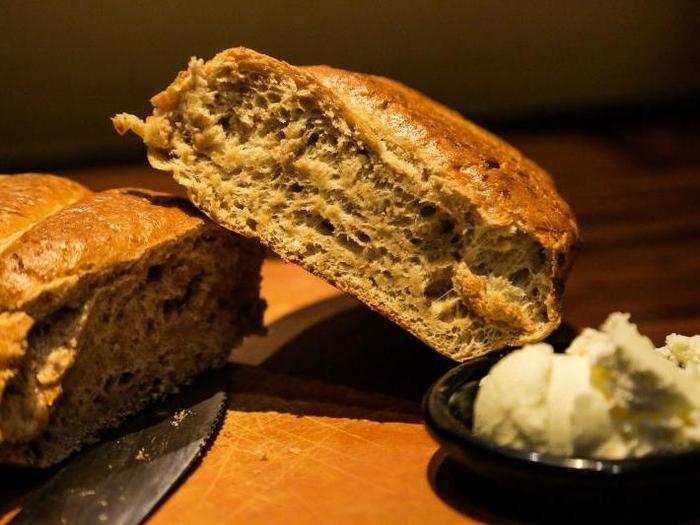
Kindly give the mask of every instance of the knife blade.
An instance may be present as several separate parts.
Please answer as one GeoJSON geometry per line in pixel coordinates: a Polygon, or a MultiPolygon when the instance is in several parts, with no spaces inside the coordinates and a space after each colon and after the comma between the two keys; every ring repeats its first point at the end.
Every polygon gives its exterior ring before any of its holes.
{"type": "Polygon", "coordinates": [[[226,397],[223,391],[213,392],[192,387],[181,394],[174,396],[133,420],[99,444],[77,455],[37,492],[32,495],[11,523],[15,525],[32,524],[68,524],[99,523],[124,525],[141,523],[159,502],[182,477],[200,455],[216,429],[224,411],[226,397]]]}

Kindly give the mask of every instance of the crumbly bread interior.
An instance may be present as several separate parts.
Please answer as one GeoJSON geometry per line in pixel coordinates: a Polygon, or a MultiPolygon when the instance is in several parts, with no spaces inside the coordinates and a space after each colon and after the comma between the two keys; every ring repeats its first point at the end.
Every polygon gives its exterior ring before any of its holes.
{"type": "Polygon", "coordinates": [[[504,226],[488,222],[471,202],[429,167],[389,140],[374,141],[308,77],[290,75],[249,62],[221,61],[219,65],[193,60],[187,72],[178,77],[178,94],[167,91],[154,98],[155,114],[144,122],[130,115],[118,115],[113,122],[120,133],[130,129],[141,135],[149,146],[149,158],[155,167],[173,172],[177,181],[187,188],[190,199],[218,223],[247,236],[257,237],[283,257],[299,264],[356,296],[389,317],[444,354],[461,361],[496,348],[538,340],[559,324],[559,290],[555,290],[551,257],[535,237],[511,225],[504,226]]]}
{"type": "Polygon", "coordinates": [[[175,391],[198,373],[223,364],[231,350],[244,335],[261,330],[261,317],[264,305],[259,298],[261,248],[252,241],[234,236],[210,224],[192,231],[187,237],[152,249],[140,260],[83,277],[57,304],[43,296],[23,312],[1,314],[7,316],[31,316],[35,321],[26,335],[26,355],[3,391],[0,406],[0,462],[44,466],[53,464],[97,437],[98,431],[115,425],[156,398],[175,391]],[[53,304],[51,311],[44,311],[47,304],[53,304]]]}

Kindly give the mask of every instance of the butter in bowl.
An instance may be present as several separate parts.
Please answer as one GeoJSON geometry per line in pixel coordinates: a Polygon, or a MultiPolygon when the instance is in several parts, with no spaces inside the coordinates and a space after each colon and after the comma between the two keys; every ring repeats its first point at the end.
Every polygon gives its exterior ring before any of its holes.
{"type": "Polygon", "coordinates": [[[599,494],[603,488],[627,496],[683,485],[700,477],[700,336],[688,337],[672,334],[667,337],[665,346],[657,349],[629,320],[629,314],[613,313],[598,330],[586,328],[560,353],[547,343],[527,345],[506,355],[486,356],[466,363],[448,372],[429,390],[425,401],[426,425],[450,456],[476,474],[518,491],[576,489],[579,496],[599,494]]]}

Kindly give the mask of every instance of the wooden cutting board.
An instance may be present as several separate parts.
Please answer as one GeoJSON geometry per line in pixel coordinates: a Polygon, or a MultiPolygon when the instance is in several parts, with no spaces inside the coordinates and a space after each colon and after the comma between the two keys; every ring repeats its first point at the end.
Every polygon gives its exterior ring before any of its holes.
{"type": "MultiPolygon", "coordinates": [[[[429,384],[454,365],[388,321],[299,268],[269,259],[264,266],[263,295],[270,301],[267,336],[248,339],[233,355],[233,363],[219,375],[230,398],[223,426],[201,463],[152,516],[151,523],[283,523],[287,524],[348,523],[560,523],[562,517],[579,522],[597,522],[603,514],[619,522],[676,521],[673,513],[659,505],[607,508],[604,501],[581,508],[580,504],[552,499],[545,493],[532,498],[507,494],[460,470],[438,450],[421,423],[420,401],[429,384]]],[[[699,515],[694,508],[673,509],[682,519],[699,515]]]]}
{"type": "Polygon", "coordinates": [[[153,517],[152,523],[310,523],[315,522],[332,523],[455,522],[460,516],[432,492],[426,475],[435,447],[414,416],[398,403],[360,394],[352,390],[266,373],[252,368],[232,372],[232,394],[224,425],[202,463],[153,517]]]}
{"type": "Polygon", "coordinates": [[[426,386],[450,364],[400,330],[302,270],[277,261],[267,261],[264,272],[263,294],[269,301],[270,333],[264,338],[253,338],[234,354],[234,359],[251,365],[232,365],[225,373],[230,402],[223,426],[200,465],[151,518],[153,523],[340,523],[448,523],[470,521],[434,493],[429,478],[429,466],[437,448],[421,425],[419,401],[426,386]]]}

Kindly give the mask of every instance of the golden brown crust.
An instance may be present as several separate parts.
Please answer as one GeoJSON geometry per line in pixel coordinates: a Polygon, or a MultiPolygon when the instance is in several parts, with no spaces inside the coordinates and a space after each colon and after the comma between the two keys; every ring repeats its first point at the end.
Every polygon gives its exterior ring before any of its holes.
{"type": "Polygon", "coordinates": [[[193,210],[183,206],[183,200],[164,194],[138,189],[120,189],[94,194],[51,215],[18,238],[0,254],[0,310],[16,310],[42,293],[86,272],[96,272],[103,268],[136,259],[153,246],[175,239],[192,230],[205,225],[203,218],[193,210]]]}
{"type": "MultiPolygon", "coordinates": [[[[434,171],[455,181],[464,194],[491,222],[503,224],[515,224],[523,230],[533,234],[547,248],[558,251],[566,251],[578,240],[578,229],[575,218],[567,203],[560,197],[550,176],[541,168],[510,145],[455,112],[408,87],[391,79],[323,66],[298,67],[243,47],[222,51],[203,67],[213,69],[231,60],[258,68],[284,72],[311,85],[318,83],[322,86],[321,93],[346,108],[348,116],[381,139],[394,142],[430,166],[434,171]]],[[[181,72],[169,88],[151,98],[154,107],[164,110],[172,109],[179,101],[179,94],[194,80],[185,72],[181,72]]]]}
{"type": "MultiPolygon", "coordinates": [[[[510,145],[455,112],[412,89],[391,79],[323,66],[298,67],[243,47],[238,47],[221,52],[203,66],[212,70],[231,60],[254,67],[284,72],[312,86],[317,83],[321,85],[320,93],[346,108],[347,116],[383,140],[391,140],[427,164],[437,173],[453,180],[468,199],[478,207],[483,215],[496,224],[513,224],[536,237],[546,248],[559,252],[566,252],[578,241],[578,228],[574,215],[566,202],[560,197],[550,176],[541,168],[510,145]]],[[[167,89],[151,98],[152,105],[164,112],[179,104],[179,96],[194,79],[184,70],[167,89]]],[[[126,115],[113,120],[118,131],[123,134],[129,129],[148,139],[146,131],[150,127],[163,131],[163,125],[144,126],[137,118],[137,125],[124,120],[131,116],[126,115]]],[[[157,140],[145,140],[152,147],[160,147],[157,140]]]]}
{"type": "Polygon", "coordinates": [[[50,174],[27,173],[12,175],[0,175],[0,252],[9,245],[11,241],[40,221],[90,194],[88,189],[73,181],[50,174]]]}
{"type": "Polygon", "coordinates": [[[558,194],[551,178],[547,173],[513,147],[451,110],[416,91],[387,78],[346,71],[325,66],[311,66],[300,68],[311,74],[330,90],[378,136],[390,138],[443,174],[453,178],[470,201],[480,207],[480,212],[494,222],[515,224],[536,236],[545,247],[564,251],[579,237],[576,221],[568,205],[558,194]]]}
{"type": "MultiPolygon", "coordinates": [[[[579,238],[578,226],[573,212],[559,194],[550,175],[507,143],[446,107],[432,100],[421,93],[391,79],[323,66],[296,67],[285,62],[243,47],[222,51],[202,67],[212,71],[231,61],[254,68],[284,73],[343,108],[346,118],[360,127],[379,143],[393,142],[428,166],[434,174],[453,182],[455,190],[463,194],[490,223],[502,225],[513,225],[536,238],[549,252],[553,279],[564,279],[570,267],[579,238]]],[[[179,96],[195,79],[184,70],[168,88],[151,99],[155,108],[170,110],[179,103],[179,96]]],[[[160,116],[147,119],[146,130],[153,129],[150,133],[141,132],[145,139],[164,131],[160,116]]],[[[153,150],[150,157],[155,167],[159,165],[158,151],[153,150]]],[[[160,141],[146,140],[156,150],[160,141]]],[[[552,309],[558,309],[558,305],[551,304],[552,309]]]]}

